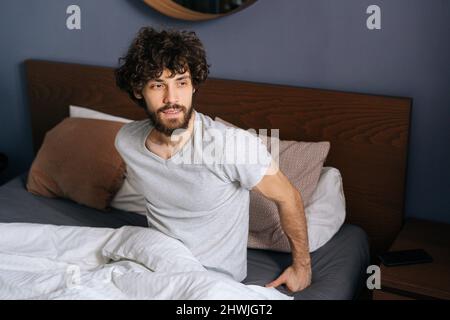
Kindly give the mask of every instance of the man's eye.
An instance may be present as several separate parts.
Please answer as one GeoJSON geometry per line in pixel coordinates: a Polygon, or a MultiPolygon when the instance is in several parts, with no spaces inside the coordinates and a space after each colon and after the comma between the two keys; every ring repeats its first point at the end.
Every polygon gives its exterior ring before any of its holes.
{"type": "Polygon", "coordinates": [[[180,87],[181,86],[183,86],[187,85],[187,82],[186,81],[182,82],[179,82],[180,87]]]}
{"type": "Polygon", "coordinates": [[[159,89],[163,88],[163,85],[161,84],[152,84],[150,87],[153,89],[159,89]]]}

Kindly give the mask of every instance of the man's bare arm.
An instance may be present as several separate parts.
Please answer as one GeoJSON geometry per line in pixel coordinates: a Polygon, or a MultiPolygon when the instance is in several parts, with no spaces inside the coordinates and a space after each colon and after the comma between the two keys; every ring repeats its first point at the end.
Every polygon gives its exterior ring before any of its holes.
{"type": "Polygon", "coordinates": [[[308,241],[307,227],[302,198],[298,191],[278,168],[273,161],[272,164],[264,178],[254,188],[267,198],[275,202],[278,209],[282,228],[288,238],[292,252],[292,265],[288,268],[275,280],[266,286],[276,287],[284,283],[290,291],[294,292],[302,290],[311,284],[311,264],[308,241]]]}

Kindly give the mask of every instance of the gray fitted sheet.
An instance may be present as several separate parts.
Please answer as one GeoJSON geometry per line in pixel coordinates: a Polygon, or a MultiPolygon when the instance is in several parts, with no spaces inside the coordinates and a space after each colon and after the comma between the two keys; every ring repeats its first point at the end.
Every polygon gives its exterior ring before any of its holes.
{"type": "MultiPolygon", "coordinates": [[[[344,224],[335,236],[326,244],[311,254],[312,262],[312,284],[304,290],[294,294],[294,299],[298,300],[313,299],[355,299],[365,283],[366,269],[369,263],[369,249],[367,236],[361,228],[348,224],[344,224]]],[[[146,217],[138,214],[112,209],[108,213],[77,204],[69,200],[45,198],[31,194],[25,189],[26,173],[0,187],[0,223],[14,222],[35,223],[62,225],[99,227],[118,228],[125,225],[147,226],[146,217]]],[[[291,262],[291,254],[262,250],[248,249],[248,276],[242,283],[250,284],[263,285],[275,279],[291,262]]],[[[278,290],[288,293],[285,288],[279,286],[278,290]]]]}

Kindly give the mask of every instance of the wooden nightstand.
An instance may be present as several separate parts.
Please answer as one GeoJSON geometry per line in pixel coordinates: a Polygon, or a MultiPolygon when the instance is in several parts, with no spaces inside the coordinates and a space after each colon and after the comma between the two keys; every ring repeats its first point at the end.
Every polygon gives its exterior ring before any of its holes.
{"type": "Polygon", "coordinates": [[[373,300],[390,300],[427,299],[450,299],[450,224],[446,224],[414,219],[407,221],[389,251],[422,248],[432,256],[434,262],[421,264],[403,266],[387,267],[381,264],[381,290],[374,290],[373,295],[373,300]]]}

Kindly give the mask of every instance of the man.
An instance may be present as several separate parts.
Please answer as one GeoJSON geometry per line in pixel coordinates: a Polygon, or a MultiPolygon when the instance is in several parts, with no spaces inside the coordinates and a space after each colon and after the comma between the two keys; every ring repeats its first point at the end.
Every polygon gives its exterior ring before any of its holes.
{"type": "MultiPolygon", "coordinates": [[[[193,97],[199,87],[207,78],[209,71],[204,48],[194,32],[156,31],[151,28],[142,28],[130,47],[126,56],[120,59],[121,65],[116,71],[117,85],[123,90],[147,112],[149,119],[128,124],[121,129],[116,138],[116,146],[127,165],[128,179],[145,198],[149,226],[183,242],[208,270],[229,276],[241,282],[247,275],[246,263],[249,211],[249,190],[255,190],[276,203],[278,208],[282,227],[289,240],[292,251],[293,262],[279,277],[265,286],[276,287],[284,284],[292,293],[303,289],[311,283],[311,266],[308,244],[306,222],[301,195],[278,168],[265,147],[261,150],[259,163],[223,161],[229,154],[238,140],[226,139],[229,128],[194,110],[193,97]],[[196,163],[182,161],[182,155],[204,146],[206,141],[215,139],[223,142],[215,144],[216,161],[196,163]]],[[[235,129],[232,137],[252,139],[261,147],[260,140],[241,129],[235,129]]],[[[237,158],[242,157],[243,152],[237,152],[237,158]]]]}

